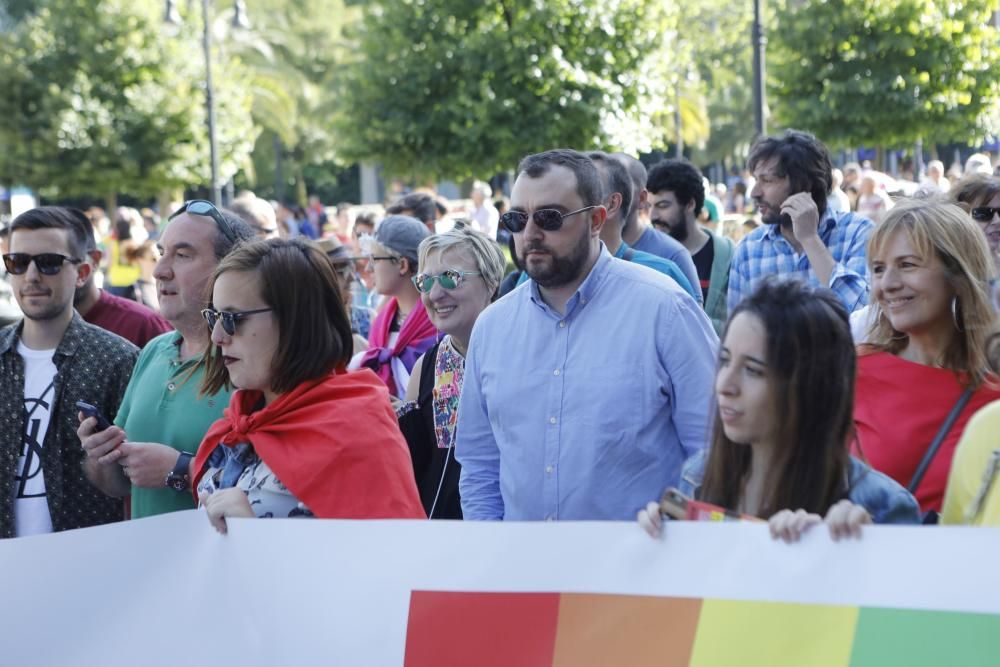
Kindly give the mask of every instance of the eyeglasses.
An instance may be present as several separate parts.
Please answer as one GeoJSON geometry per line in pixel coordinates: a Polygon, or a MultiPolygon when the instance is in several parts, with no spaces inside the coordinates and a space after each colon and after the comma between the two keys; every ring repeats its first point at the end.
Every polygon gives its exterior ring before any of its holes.
{"type": "Polygon", "coordinates": [[[364,258],[370,262],[383,261],[389,261],[394,262],[401,258],[390,255],[376,256],[378,255],[368,255],[364,258]]]}
{"type": "Polygon", "coordinates": [[[354,269],[353,263],[346,263],[342,260],[333,264],[333,269],[339,278],[345,281],[353,278],[355,272],[354,269]]]}
{"type": "Polygon", "coordinates": [[[21,275],[26,273],[31,263],[34,262],[39,273],[49,276],[57,275],[61,271],[64,261],[73,264],[80,264],[82,260],[55,253],[45,253],[33,255],[25,253],[9,253],[3,255],[3,260],[6,270],[13,275],[21,275]]]}
{"type": "Polygon", "coordinates": [[[443,288],[449,290],[457,289],[463,282],[465,276],[474,275],[481,275],[481,272],[475,271],[463,271],[456,269],[448,269],[437,275],[423,273],[419,273],[412,278],[412,282],[421,293],[428,293],[432,290],[435,280],[443,288]]]}
{"type": "Polygon", "coordinates": [[[1000,207],[995,207],[984,206],[980,207],[971,208],[971,217],[978,222],[989,223],[995,215],[1000,215],[1000,207]]]}
{"type": "Polygon", "coordinates": [[[220,231],[226,238],[229,242],[235,245],[238,241],[236,234],[231,225],[215,206],[215,205],[206,200],[197,199],[187,201],[176,211],[168,218],[168,222],[172,220],[185,212],[197,215],[211,217],[218,227],[220,231]]]}
{"type": "MultiPolygon", "coordinates": [[[[563,224],[565,218],[597,208],[595,204],[565,214],[555,209],[538,209],[532,214],[535,224],[545,231],[551,232],[559,230],[563,224]]],[[[523,231],[527,224],[529,217],[527,213],[520,211],[508,211],[500,216],[500,223],[511,232],[516,233],[523,231]]]]}
{"type": "Polygon", "coordinates": [[[207,308],[200,311],[208,325],[210,330],[214,330],[216,323],[221,320],[223,330],[227,335],[232,336],[236,334],[236,327],[238,323],[250,315],[272,311],[272,308],[267,308],[244,311],[217,311],[211,308],[207,308]]]}

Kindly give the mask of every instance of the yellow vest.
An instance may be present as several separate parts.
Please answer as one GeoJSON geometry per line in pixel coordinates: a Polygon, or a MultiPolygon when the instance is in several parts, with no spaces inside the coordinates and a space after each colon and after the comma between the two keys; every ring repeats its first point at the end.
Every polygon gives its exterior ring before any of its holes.
{"type": "Polygon", "coordinates": [[[107,285],[114,287],[127,287],[132,285],[140,279],[141,273],[139,266],[135,264],[130,264],[121,255],[121,249],[120,242],[114,239],[108,241],[109,253],[109,262],[107,270],[107,285]]]}

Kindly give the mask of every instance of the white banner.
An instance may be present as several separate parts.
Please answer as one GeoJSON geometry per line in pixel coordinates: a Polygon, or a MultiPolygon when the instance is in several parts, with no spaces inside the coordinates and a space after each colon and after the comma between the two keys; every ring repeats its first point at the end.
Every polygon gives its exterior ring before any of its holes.
{"type": "MultiPolygon", "coordinates": [[[[938,618],[953,619],[958,630],[940,638],[941,651],[974,622],[1000,640],[1000,530],[932,527],[866,527],[862,540],[833,543],[819,527],[793,545],[772,541],[764,524],[671,523],[660,541],[651,539],[634,523],[484,523],[391,521],[235,520],[227,536],[217,534],[200,511],[192,511],[90,529],[0,542],[0,563],[5,574],[0,601],[0,665],[257,665],[424,666],[435,651],[438,664],[494,665],[521,649],[518,638],[477,626],[480,610],[488,621],[520,633],[517,609],[536,609],[546,619],[546,603],[559,605],[548,630],[539,630],[543,656],[520,665],[598,664],[597,659],[568,658],[598,632],[586,623],[607,618],[604,640],[586,654],[596,656],[612,639],[624,637],[633,616],[653,598],[678,598],[694,607],[687,657],[690,665],[724,664],[725,643],[711,639],[714,625],[765,651],[742,664],[795,664],[765,653],[803,660],[799,645],[774,647],[767,630],[746,629],[738,614],[760,619],[775,611],[806,620],[813,612],[832,613],[845,624],[835,643],[848,659],[821,664],[870,665],[866,645],[884,610],[917,610],[907,617],[939,628],[938,618]],[[457,659],[464,638],[478,637],[480,654],[457,659]],[[807,607],[742,605],[731,601],[797,603],[807,607]],[[518,593],[494,598],[475,593],[518,593]],[[974,613],[923,615],[919,611],[974,613]],[[494,601],[513,604],[496,611],[494,601]]],[[[966,645],[967,655],[951,664],[1000,664],[1000,653],[984,654],[990,645],[966,645]]],[[[640,652],[656,657],[658,640],[652,636],[640,652]]],[[[798,642],[811,642],[828,630],[816,627],[798,642]]],[[[684,624],[668,615],[661,627],[684,624]]],[[[635,657],[617,664],[646,664],[635,657]]],[[[673,657],[660,665],[685,662],[673,657]]]]}

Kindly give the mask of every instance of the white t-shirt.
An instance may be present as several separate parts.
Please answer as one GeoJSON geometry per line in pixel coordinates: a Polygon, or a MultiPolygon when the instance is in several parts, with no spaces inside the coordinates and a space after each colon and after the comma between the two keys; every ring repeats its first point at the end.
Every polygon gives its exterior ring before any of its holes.
{"type": "Polygon", "coordinates": [[[14,488],[15,535],[19,537],[53,532],[42,465],[42,448],[50,421],[54,392],[54,381],[57,371],[53,361],[55,349],[43,350],[31,350],[19,341],[17,349],[25,363],[25,383],[24,394],[25,428],[21,453],[18,459],[14,488]]]}

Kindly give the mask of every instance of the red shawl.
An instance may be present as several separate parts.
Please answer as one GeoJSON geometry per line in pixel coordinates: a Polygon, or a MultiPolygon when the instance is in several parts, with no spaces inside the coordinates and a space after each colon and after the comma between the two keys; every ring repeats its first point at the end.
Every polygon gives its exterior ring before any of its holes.
{"type": "Polygon", "coordinates": [[[387,347],[390,333],[390,328],[398,308],[398,301],[392,297],[371,325],[369,347],[362,357],[361,366],[371,368],[383,381],[394,396],[397,390],[395,381],[392,375],[390,360],[394,357],[400,358],[407,370],[411,371],[417,359],[434,344],[438,332],[430,321],[422,302],[418,300],[401,327],[396,343],[392,348],[387,347]]]}
{"type": "Polygon", "coordinates": [[[290,492],[319,518],[367,519],[382,518],[426,518],[416,486],[408,448],[399,428],[385,386],[368,369],[355,372],[332,374],[316,381],[305,382],[260,410],[252,411],[260,403],[261,392],[240,390],[234,393],[223,417],[210,427],[197,452],[194,465],[195,475],[192,488],[196,491],[210,455],[219,444],[230,446],[248,442],[290,492]]]}

